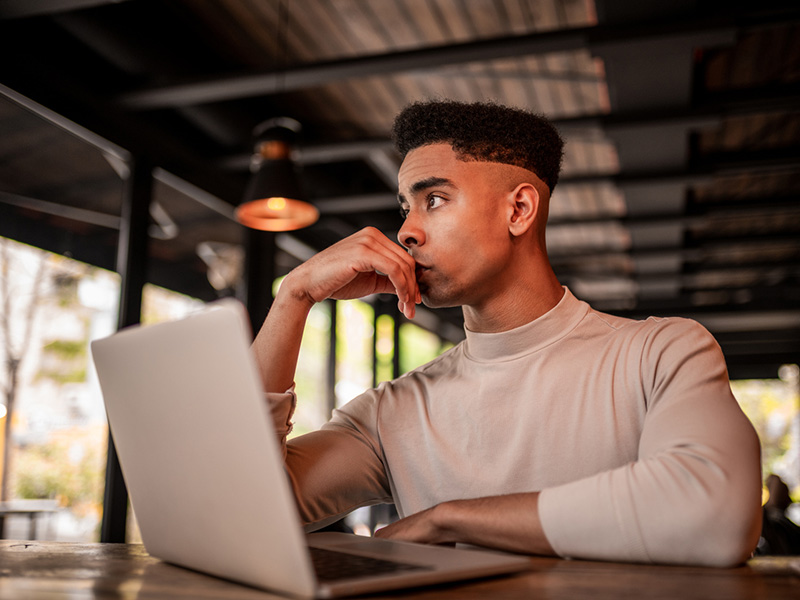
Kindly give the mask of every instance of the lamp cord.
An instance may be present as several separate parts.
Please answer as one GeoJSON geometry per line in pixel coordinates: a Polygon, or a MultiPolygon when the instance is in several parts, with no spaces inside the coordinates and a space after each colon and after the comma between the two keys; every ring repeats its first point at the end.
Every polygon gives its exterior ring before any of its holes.
{"type": "Polygon", "coordinates": [[[281,0],[278,7],[278,27],[276,39],[277,47],[277,51],[276,60],[277,64],[276,83],[276,95],[282,92],[285,84],[285,75],[287,66],[288,52],[289,3],[290,0],[281,0]]]}

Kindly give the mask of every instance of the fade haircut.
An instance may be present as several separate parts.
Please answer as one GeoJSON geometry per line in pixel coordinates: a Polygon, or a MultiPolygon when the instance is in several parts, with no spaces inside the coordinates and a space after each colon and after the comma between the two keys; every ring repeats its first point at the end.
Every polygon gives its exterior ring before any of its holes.
{"type": "Polygon", "coordinates": [[[449,143],[460,160],[504,163],[524,168],[535,174],[549,187],[551,194],[558,180],[563,153],[563,140],[553,125],[543,116],[519,109],[486,102],[469,103],[433,100],[416,102],[407,106],[396,117],[392,130],[393,142],[403,158],[411,151],[419,147],[436,143],[449,143]]]}

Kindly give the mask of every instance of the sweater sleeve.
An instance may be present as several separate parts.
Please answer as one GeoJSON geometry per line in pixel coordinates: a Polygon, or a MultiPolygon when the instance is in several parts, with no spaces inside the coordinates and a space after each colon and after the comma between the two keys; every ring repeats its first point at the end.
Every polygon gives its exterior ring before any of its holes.
{"type": "Polygon", "coordinates": [[[761,524],[761,483],[759,442],[754,430],[731,393],[723,356],[714,338],[699,324],[684,319],[669,319],[657,324],[642,346],[641,373],[647,409],[636,463],[541,491],[539,509],[544,532],[556,552],[562,556],[591,559],[719,566],[732,566],[748,559],[757,542],[761,524]]]}
{"type": "Polygon", "coordinates": [[[292,427],[292,418],[296,404],[296,398],[293,389],[283,394],[267,394],[267,400],[279,443],[285,459],[286,469],[303,523],[309,531],[321,528],[338,520],[356,508],[373,504],[393,502],[378,445],[373,433],[378,401],[373,390],[350,402],[345,410],[335,411],[333,419],[319,430],[286,441],[292,427]]]}

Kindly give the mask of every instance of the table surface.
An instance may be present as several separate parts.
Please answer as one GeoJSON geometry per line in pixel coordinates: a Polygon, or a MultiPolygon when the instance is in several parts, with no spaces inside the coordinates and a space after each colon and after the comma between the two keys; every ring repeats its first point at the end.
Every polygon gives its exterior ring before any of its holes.
{"type": "MultiPolygon", "coordinates": [[[[597,600],[626,598],[647,599],[800,599],[800,557],[760,557],[734,569],[641,565],[567,560],[531,557],[531,570],[515,575],[386,594],[374,597],[427,599],[514,598],[545,598],[549,600],[590,598],[597,600]]],[[[0,599],[126,599],[200,598],[204,600],[262,599],[281,597],[170,565],[149,556],[141,545],[125,544],[83,544],[63,542],[11,541],[3,539],[0,543],[0,599]]]]}

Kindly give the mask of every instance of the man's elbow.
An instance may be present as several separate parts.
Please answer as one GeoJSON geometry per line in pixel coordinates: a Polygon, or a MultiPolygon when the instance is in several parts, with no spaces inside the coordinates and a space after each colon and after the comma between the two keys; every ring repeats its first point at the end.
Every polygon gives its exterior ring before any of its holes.
{"type": "Polygon", "coordinates": [[[682,540],[672,540],[676,547],[683,546],[684,550],[683,557],[671,556],[671,562],[722,568],[734,567],[745,562],[751,557],[760,536],[762,513],[760,502],[741,498],[733,500],[728,497],[721,506],[710,502],[702,509],[694,511],[692,518],[686,520],[680,528],[682,540]]]}
{"type": "Polygon", "coordinates": [[[690,544],[694,543],[694,564],[725,568],[740,565],[750,558],[758,542],[762,526],[760,446],[755,432],[750,425],[738,438],[737,452],[734,459],[717,462],[718,468],[707,474],[701,487],[705,492],[697,497],[689,511],[691,524],[684,533],[690,544]]]}
{"type": "Polygon", "coordinates": [[[760,465],[756,462],[749,464],[740,462],[735,469],[714,469],[696,478],[694,485],[684,487],[682,493],[673,494],[670,501],[663,505],[660,514],[651,519],[650,536],[645,536],[647,551],[652,561],[715,567],[732,567],[743,563],[751,556],[759,540],[762,519],[760,465]]]}
{"type": "MultiPolygon", "coordinates": [[[[750,439],[750,451],[742,455],[742,459],[736,466],[728,469],[726,481],[717,486],[705,508],[706,515],[702,523],[698,523],[699,530],[709,542],[705,547],[705,552],[708,566],[723,567],[732,567],[741,564],[750,558],[757,545],[762,529],[762,490],[759,443],[754,431],[750,439]]],[[[742,447],[749,446],[742,440],[742,447]]]]}
{"type": "Polygon", "coordinates": [[[722,533],[714,547],[708,549],[709,566],[722,567],[732,567],[742,564],[750,558],[757,545],[761,531],[762,521],[762,512],[760,502],[743,508],[736,515],[732,515],[730,520],[719,520],[714,526],[722,533]]]}

